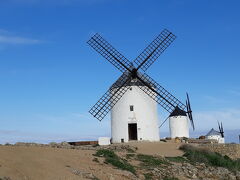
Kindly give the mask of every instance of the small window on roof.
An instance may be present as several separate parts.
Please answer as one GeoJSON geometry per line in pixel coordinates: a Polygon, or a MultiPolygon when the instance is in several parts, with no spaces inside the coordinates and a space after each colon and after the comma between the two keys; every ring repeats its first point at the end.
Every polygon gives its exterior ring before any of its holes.
{"type": "Polygon", "coordinates": [[[132,105],[130,105],[130,111],[134,111],[134,106],[132,105]]]}

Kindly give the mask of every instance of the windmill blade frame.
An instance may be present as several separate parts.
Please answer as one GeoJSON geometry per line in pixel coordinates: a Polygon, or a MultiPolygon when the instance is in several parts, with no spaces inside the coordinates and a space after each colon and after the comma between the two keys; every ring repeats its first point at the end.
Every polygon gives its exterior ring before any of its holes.
{"type": "Polygon", "coordinates": [[[224,132],[222,123],[221,121],[221,126],[222,136],[224,139],[224,132]]]}
{"type": "Polygon", "coordinates": [[[221,127],[220,126],[219,121],[217,121],[218,123],[219,133],[221,131],[221,127]]]}
{"type": "Polygon", "coordinates": [[[138,87],[171,114],[175,110],[180,110],[184,115],[187,113],[194,129],[194,124],[192,118],[192,113],[188,96],[187,94],[188,99],[186,105],[185,105],[164,88],[155,81],[145,73],[144,74],[138,73],[139,68],[140,69],[145,72],[156,60],[170,45],[176,38],[174,34],[166,29],[164,29],[144,50],[132,63],[120,53],[111,45],[103,38],[97,33],[87,42],[88,44],[105,58],[118,69],[124,74],[111,86],[116,88],[110,88],[89,111],[96,118],[101,121],[112,108],[130,87],[132,80],[139,82],[138,87]],[[184,110],[187,109],[187,112],[184,110]]]}
{"type": "Polygon", "coordinates": [[[134,61],[134,65],[135,63],[137,66],[137,70],[140,69],[144,72],[153,64],[156,60],[167,48],[176,38],[176,36],[171,32],[166,29],[165,29],[146,47],[143,51],[134,61]]]}
{"type": "Polygon", "coordinates": [[[222,122],[221,123],[221,124],[218,122],[219,131],[222,137],[223,139],[224,137],[224,132],[222,122]]]}
{"type": "Polygon", "coordinates": [[[138,80],[145,86],[140,86],[138,87],[142,90],[160,105],[166,110],[170,113],[175,110],[176,107],[178,107],[183,110],[187,107],[179,100],[164,88],[160,85],[154,80],[145,73],[141,75],[138,75],[138,80]]]}
{"type": "Polygon", "coordinates": [[[169,115],[161,124],[159,127],[160,129],[162,127],[169,118],[169,115]]]}
{"type": "Polygon", "coordinates": [[[195,130],[195,127],[193,119],[191,107],[188,93],[186,93],[187,97],[186,103],[187,111],[188,112],[186,112],[191,123],[193,130],[195,130]]]}
{"type": "Polygon", "coordinates": [[[126,58],[109,43],[104,39],[97,33],[92,37],[91,37],[89,41],[86,42],[95,50],[99,53],[105,58],[119,70],[123,73],[127,70],[130,72],[131,71],[130,68],[132,63],[126,58]]]}
{"type": "Polygon", "coordinates": [[[131,79],[131,78],[128,73],[123,73],[120,77],[108,90],[97,102],[89,111],[90,115],[91,114],[100,121],[104,118],[113,107],[121,98],[127,91],[127,90],[131,87],[127,85],[130,83],[131,79]]]}

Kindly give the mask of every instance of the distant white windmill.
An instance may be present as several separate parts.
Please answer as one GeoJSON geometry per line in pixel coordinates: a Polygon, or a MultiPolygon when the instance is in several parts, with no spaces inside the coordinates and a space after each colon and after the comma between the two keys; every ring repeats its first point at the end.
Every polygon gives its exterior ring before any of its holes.
{"type": "Polygon", "coordinates": [[[219,131],[217,131],[212,128],[206,135],[206,139],[212,139],[217,140],[218,143],[225,143],[224,134],[224,133],[222,122],[220,126],[219,121],[218,123],[219,131]]]}

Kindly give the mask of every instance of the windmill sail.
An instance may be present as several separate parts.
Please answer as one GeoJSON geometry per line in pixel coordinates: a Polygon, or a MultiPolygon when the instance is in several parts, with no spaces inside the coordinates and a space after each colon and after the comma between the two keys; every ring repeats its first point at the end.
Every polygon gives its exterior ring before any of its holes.
{"type": "Polygon", "coordinates": [[[119,52],[111,45],[98,34],[95,34],[87,43],[94,49],[110,62],[112,64],[123,73],[127,70],[130,70],[131,62],[128,60],[119,52]]]}
{"type": "Polygon", "coordinates": [[[90,113],[91,114],[100,121],[104,118],[113,107],[120,99],[126,92],[129,88],[129,86],[125,86],[131,81],[131,78],[127,75],[129,74],[124,73],[112,86],[116,87],[114,88],[109,88],[109,89],[98,101],[89,111],[90,113]]]}
{"type": "Polygon", "coordinates": [[[167,48],[171,43],[175,40],[176,36],[166,29],[165,29],[144,49],[144,50],[134,61],[134,62],[137,66],[137,69],[141,68],[140,69],[145,72],[154,62],[167,48]]]}
{"type": "Polygon", "coordinates": [[[95,117],[101,121],[112,108],[115,105],[128,89],[131,84],[132,79],[136,82],[138,82],[134,84],[137,86],[144,92],[159,104],[167,111],[171,114],[174,110],[178,109],[188,115],[193,127],[194,127],[192,116],[190,111],[190,107],[189,98],[187,101],[187,105],[185,105],[150,77],[146,73],[144,74],[139,73],[138,70],[146,71],[176,38],[176,36],[165,28],[145,49],[134,61],[133,63],[127,59],[97,33],[87,43],[92,47],[118,69],[124,74],[112,85],[116,88],[110,88],[90,110],[89,112],[95,117]],[[136,67],[132,66],[136,64],[136,67]]]}
{"type": "Polygon", "coordinates": [[[166,110],[170,113],[174,111],[176,107],[178,107],[182,109],[185,109],[186,106],[169,92],[155,81],[145,73],[145,74],[139,76],[139,78],[142,84],[146,85],[144,86],[140,86],[138,87],[142,90],[154,100],[166,110]]]}

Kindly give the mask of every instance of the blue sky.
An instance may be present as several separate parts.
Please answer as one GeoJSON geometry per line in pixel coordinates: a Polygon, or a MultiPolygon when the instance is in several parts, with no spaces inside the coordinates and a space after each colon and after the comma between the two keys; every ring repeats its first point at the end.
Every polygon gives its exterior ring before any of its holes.
{"type": "MultiPolygon", "coordinates": [[[[1,85],[0,94],[0,134],[3,138],[0,143],[15,141],[29,141],[34,140],[39,141],[81,139],[90,139],[100,135],[110,135],[110,122],[107,116],[101,123],[91,117],[87,112],[114,81],[122,74],[85,43],[94,33],[98,32],[117,49],[130,60],[134,60],[149,43],[165,28],[170,30],[178,37],[173,43],[149,69],[147,73],[179,99],[185,101],[185,91],[189,92],[197,131],[208,130],[212,127],[217,127],[217,120],[222,121],[226,129],[240,129],[240,85],[239,81],[240,73],[239,69],[240,65],[240,23],[239,0],[226,1],[220,0],[152,0],[148,1],[140,0],[67,0],[0,0],[0,81],[1,85]]],[[[159,120],[163,119],[168,115],[159,107],[159,120]]],[[[160,131],[168,132],[168,123],[160,131]]]]}

